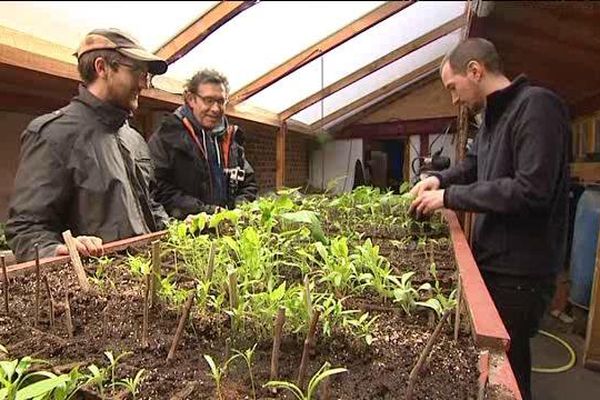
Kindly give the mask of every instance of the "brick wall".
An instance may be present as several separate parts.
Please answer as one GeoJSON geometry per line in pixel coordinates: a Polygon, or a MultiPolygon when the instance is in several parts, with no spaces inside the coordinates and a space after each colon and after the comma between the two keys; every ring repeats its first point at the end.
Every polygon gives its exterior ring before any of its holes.
{"type": "Polygon", "coordinates": [[[276,162],[275,132],[256,132],[246,133],[244,147],[248,161],[254,169],[260,193],[275,188],[276,162]]]}
{"type": "Polygon", "coordinates": [[[310,140],[303,136],[292,134],[288,134],[286,144],[286,160],[285,185],[289,187],[295,187],[304,186],[307,184],[309,177],[309,154],[310,140]]]}
{"type": "MultiPolygon", "coordinates": [[[[254,168],[260,192],[264,192],[274,189],[276,176],[276,136],[277,132],[275,128],[243,121],[234,121],[245,131],[245,141],[244,145],[247,159],[254,168]]],[[[285,186],[292,187],[305,186],[308,180],[309,160],[309,150],[310,140],[302,136],[292,133],[288,133],[286,144],[286,173],[285,186]]]]}

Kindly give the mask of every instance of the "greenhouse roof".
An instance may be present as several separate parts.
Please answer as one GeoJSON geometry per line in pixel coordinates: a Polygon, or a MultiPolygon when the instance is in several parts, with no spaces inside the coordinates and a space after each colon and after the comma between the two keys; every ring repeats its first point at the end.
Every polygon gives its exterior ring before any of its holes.
{"type": "MultiPolygon", "coordinates": [[[[359,1],[348,2],[270,1],[212,1],[176,2],[0,2],[0,26],[52,43],[71,52],[86,33],[95,28],[115,27],[132,34],[148,49],[168,59],[170,65],[166,75],[153,78],[153,87],[172,93],[181,93],[184,82],[196,71],[205,67],[217,69],[227,76],[231,85],[230,110],[264,110],[282,121],[291,118],[315,130],[333,127],[352,115],[430,75],[437,70],[441,57],[463,37],[467,19],[467,2],[359,1]]],[[[48,55],[66,60],[70,55],[48,55]]]]}

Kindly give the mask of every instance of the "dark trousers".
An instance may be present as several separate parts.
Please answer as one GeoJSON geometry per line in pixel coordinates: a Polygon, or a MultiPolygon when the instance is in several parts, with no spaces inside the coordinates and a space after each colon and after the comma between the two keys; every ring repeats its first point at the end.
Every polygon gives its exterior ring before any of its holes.
{"type": "Polygon", "coordinates": [[[508,353],[508,357],[524,400],[532,400],[531,385],[531,367],[530,338],[536,334],[542,317],[552,298],[555,288],[555,277],[522,277],[510,276],[492,272],[482,271],[483,278],[504,324],[510,336],[511,342],[508,353]]]}

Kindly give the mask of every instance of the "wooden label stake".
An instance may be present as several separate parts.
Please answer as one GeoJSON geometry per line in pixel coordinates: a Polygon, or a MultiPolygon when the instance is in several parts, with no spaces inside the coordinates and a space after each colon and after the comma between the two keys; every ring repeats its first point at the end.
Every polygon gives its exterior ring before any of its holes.
{"type": "Polygon", "coordinates": [[[76,245],[75,240],[72,236],[70,230],[68,230],[64,232],[63,231],[62,235],[69,252],[72,264],[75,269],[80,286],[84,293],[89,293],[90,288],[76,245]]]}

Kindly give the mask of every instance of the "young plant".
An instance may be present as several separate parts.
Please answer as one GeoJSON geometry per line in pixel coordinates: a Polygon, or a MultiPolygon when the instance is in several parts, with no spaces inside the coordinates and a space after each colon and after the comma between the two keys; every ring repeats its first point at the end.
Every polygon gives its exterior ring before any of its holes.
{"type": "Polygon", "coordinates": [[[135,256],[129,255],[126,262],[130,270],[133,275],[139,277],[143,277],[151,272],[151,260],[147,258],[140,256],[135,256]]]}
{"type": "Polygon", "coordinates": [[[269,381],[262,387],[271,388],[281,388],[286,389],[293,393],[293,394],[297,400],[311,400],[315,399],[317,389],[321,382],[326,378],[333,375],[349,371],[344,368],[336,368],[330,369],[330,362],[325,362],[321,368],[313,375],[308,384],[308,387],[304,393],[296,384],[285,381],[269,381]]]}
{"type": "Polygon", "coordinates": [[[111,377],[111,386],[115,386],[115,375],[118,364],[121,359],[134,353],[130,352],[125,352],[121,354],[115,358],[112,353],[113,352],[108,351],[103,352],[108,359],[110,363],[107,369],[110,371],[111,377]]]}
{"type": "Polygon", "coordinates": [[[254,378],[252,370],[252,363],[254,354],[257,344],[256,344],[250,349],[248,349],[243,352],[236,350],[234,350],[235,353],[244,359],[248,368],[250,377],[253,397],[253,399],[256,399],[256,394],[254,378]]]}
{"type": "Polygon", "coordinates": [[[419,297],[418,291],[413,288],[411,280],[415,272],[411,271],[403,274],[399,280],[395,277],[391,277],[390,280],[395,286],[392,291],[394,298],[394,303],[399,303],[399,304],[406,314],[410,315],[411,311],[414,309],[416,301],[418,301],[419,297]]]}
{"type": "Polygon", "coordinates": [[[94,257],[92,258],[97,264],[96,268],[93,275],[90,279],[95,284],[101,288],[103,288],[104,284],[104,280],[107,268],[111,265],[114,260],[115,259],[107,256],[103,256],[101,257],[94,257]]]}
{"type": "Polygon", "coordinates": [[[87,367],[91,374],[87,376],[86,385],[92,386],[97,388],[101,398],[104,398],[104,388],[105,382],[107,378],[107,369],[97,367],[95,364],[92,364],[87,367]]]}
{"type": "Polygon", "coordinates": [[[357,319],[345,318],[343,325],[345,326],[349,326],[353,333],[359,338],[364,338],[367,344],[370,345],[372,344],[374,339],[372,332],[373,331],[372,327],[373,323],[377,320],[379,316],[376,316],[370,319],[369,318],[369,313],[365,313],[357,319]]]}
{"type": "Polygon", "coordinates": [[[210,355],[204,354],[204,357],[210,368],[211,374],[215,382],[216,388],[217,393],[219,400],[223,400],[223,396],[221,388],[222,379],[223,379],[227,371],[227,368],[230,362],[240,356],[236,354],[231,357],[222,365],[217,365],[213,359],[210,355]]]}
{"type": "Polygon", "coordinates": [[[120,386],[125,388],[132,396],[133,400],[136,400],[136,396],[139,390],[140,385],[144,378],[145,369],[140,369],[136,374],[134,378],[127,378],[123,380],[116,382],[114,386],[120,386]]]}

